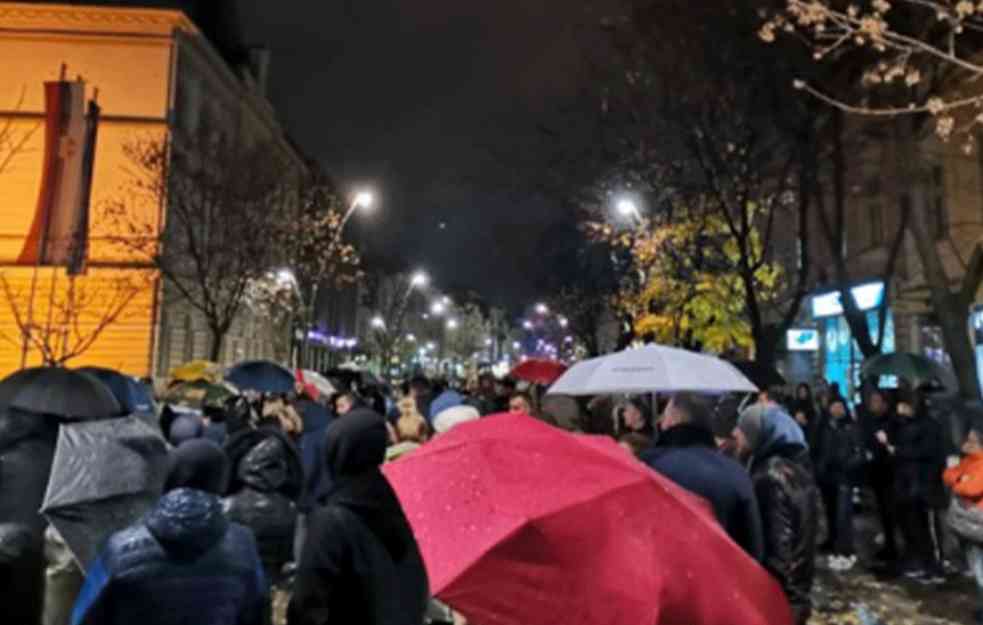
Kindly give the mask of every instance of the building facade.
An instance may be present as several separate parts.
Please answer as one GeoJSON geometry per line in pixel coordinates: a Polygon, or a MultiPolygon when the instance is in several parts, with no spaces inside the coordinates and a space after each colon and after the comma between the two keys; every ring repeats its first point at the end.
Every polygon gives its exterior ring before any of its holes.
{"type": "MultiPolygon", "coordinates": [[[[108,276],[153,271],[105,242],[107,223],[100,222],[99,206],[126,192],[129,175],[127,146],[140,139],[169,137],[193,132],[202,125],[236,125],[232,130],[279,147],[300,172],[305,163],[285,136],[264,93],[268,57],[259,49],[243,56],[249,63],[233,65],[226,50],[214,44],[183,12],[174,10],[5,2],[0,5],[0,125],[8,122],[20,136],[31,136],[0,175],[0,272],[9,286],[0,300],[0,335],[6,339],[0,350],[0,376],[19,368],[23,360],[18,318],[28,304],[56,318],[58,312],[44,311],[43,294],[65,288],[62,269],[22,267],[13,262],[30,226],[40,182],[42,133],[34,130],[43,120],[43,82],[57,79],[64,64],[70,77],[82,76],[91,94],[97,89],[102,112],[93,176],[89,271],[77,282],[92,294],[85,302],[95,308],[112,293],[108,276]],[[25,294],[34,291],[35,298],[25,305],[25,294]]],[[[69,362],[69,366],[101,365],[134,375],[163,377],[176,364],[208,356],[209,334],[203,318],[157,277],[150,275],[150,285],[132,300],[126,311],[105,328],[86,351],[69,362]]],[[[252,358],[287,359],[290,329],[247,311],[234,325],[226,339],[221,360],[226,363],[252,358]]],[[[129,208],[163,224],[168,208],[131,202],[129,208]]],[[[26,363],[38,364],[40,355],[28,349],[26,363]]]]}

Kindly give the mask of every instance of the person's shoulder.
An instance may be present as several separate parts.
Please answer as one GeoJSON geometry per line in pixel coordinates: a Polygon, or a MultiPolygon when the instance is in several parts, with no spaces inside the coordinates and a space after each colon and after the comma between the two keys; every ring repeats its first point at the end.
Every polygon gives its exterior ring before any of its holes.
{"type": "Polygon", "coordinates": [[[164,557],[164,551],[143,523],[138,523],[113,533],[107,538],[102,554],[103,564],[110,573],[120,572],[147,562],[164,557]]]}

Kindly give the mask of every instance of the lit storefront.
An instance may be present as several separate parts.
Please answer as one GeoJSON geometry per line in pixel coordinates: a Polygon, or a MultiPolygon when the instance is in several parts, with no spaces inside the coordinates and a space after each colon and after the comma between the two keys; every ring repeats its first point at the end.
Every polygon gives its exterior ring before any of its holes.
{"type": "MultiPolygon", "coordinates": [[[[853,337],[845,317],[839,290],[816,295],[812,299],[811,312],[819,330],[819,337],[822,344],[820,351],[823,377],[830,383],[837,383],[844,395],[850,398],[854,396],[860,385],[859,373],[863,355],[853,337]]],[[[884,301],[884,282],[876,282],[856,286],[850,290],[858,309],[865,312],[871,337],[876,341],[879,333],[879,310],[884,301]]],[[[895,330],[892,310],[889,306],[886,312],[882,351],[889,354],[895,350],[895,330]]]]}

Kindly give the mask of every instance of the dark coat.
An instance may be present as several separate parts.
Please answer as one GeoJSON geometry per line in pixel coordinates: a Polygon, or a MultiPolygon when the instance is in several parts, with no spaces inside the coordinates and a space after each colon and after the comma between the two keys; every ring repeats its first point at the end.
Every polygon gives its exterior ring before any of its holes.
{"type": "Polygon", "coordinates": [[[235,452],[231,454],[233,478],[229,496],[224,501],[227,516],[233,521],[248,527],[254,533],[268,579],[278,581],[282,567],[292,559],[294,531],[297,517],[296,501],[301,492],[303,472],[297,450],[285,435],[276,430],[260,430],[238,434],[233,445],[237,452],[240,447],[249,449],[240,456],[235,452]],[[255,442],[239,444],[244,434],[255,442]]]}
{"type": "Polygon", "coordinates": [[[249,530],[225,519],[217,496],[193,489],[178,489],[165,494],[143,521],[112,535],[100,557],[89,567],[85,583],[73,610],[72,625],[112,625],[122,623],[138,623],[142,625],[183,625],[187,623],[207,623],[211,625],[263,625],[270,620],[269,588],[262,570],[255,542],[249,530]]]}
{"type": "Polygon", "coordinates": [[[895,450],[894,455],[894,491],[898,502],[915,502],[934,508],[943,508],[948,504],[941,476],[945,468],[945,457],[942,429],[937,421],[927,415],[901,419],[892,433],[890,441],[895,450]]]}
{"type": "Polygon", "coordinates": [[[713,507],[716,517],[731,538],[753,558],[760,561],[763,556],[763,540],[760,514],[750,478],[742,466],[717,451],[712,433],[700,428],[684,424],[663,431],[657,446],[642,454],[641,459],[653,469],[689,491],[707,500],[713,507]]]}
{"type": "Polygon", "coordinates": [[[839,419],[827,419],[820,435],[820,450],[814,455],[817,480],[821,483],[836,486],[858,486],[863,480],[868,451],[864,432],[859,423],[847,415],[839,419]]]}
{"type": "Polygon", "coordinates": [[[17,584],[0,584],[0,605],[9,606],[10,611],[0,621],[35,623],[40,619],[42,606],[44,561],[42,549],[45,521],[39,512],[42,505],[53,460],[59,422],[53,419],[9,409],[0,409],[0,521],[3,525],[3,532],[0,536],[0,579],[17,579],[17,584]]]}
{"type": "Polygon", "coordinates": [[[858,420],[861,426],[866,447],[870,455],[871,459],[866,468],[866,478],[875,486],[885,486],[890,487],[894,480],[895,459],[890,455],[885,447],[876,438],[876,433],[883,430],[892,441],[899,421],[896,416],[891,410],[880,416],[871,413],[862,406],[858,411],[858,420]]]}
{"type": "Polygon", "coordinates": [[[780,583],[798,619],[803,619],[811,610],[810,596],[815,572],[815,556],[818,522],[817,505],[818,495],[808,451],[804,446],[779,440],[759,447],[751,463],[751,477],[762,515],[765,545],[764,566],[780,583]]]}
{"type": "Polygon", "coordinates": [[[294,591],[288,610],[288,624],[293,625],[315,625],[359,623],[366,625],[421,625],[429,598],[428,579],[417,544],[396,495],[379,469],[385,455],[387,436],[383,418],[361,408],[330,425],[326,438],[325,463],[333,482],[333,488],[310,518],[308,535],[303,556],[298,568],[294,591]]]}
{"type": "Polygon", "coordinates": [[[298,503],[298,509],[303,513],[310,512],[314,507],[317,500],[327,492],[327,482],[324,478],[325,474],[323,463],[324,451],[324,441],[327,429],[334,418],[327,408],[309,400],[301,400],[296,407],[303,421],[304,429],[298,444],[304,472],[304,491],[298,503]]]}

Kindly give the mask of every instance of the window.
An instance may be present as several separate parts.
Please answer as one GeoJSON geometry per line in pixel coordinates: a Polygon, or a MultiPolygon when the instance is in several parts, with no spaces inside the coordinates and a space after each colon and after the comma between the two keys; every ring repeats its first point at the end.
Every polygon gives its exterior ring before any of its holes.
{"type": "Polygon", "coordinates": [[[943,239],[948,235],[949,219],[946,203],[945,180],[944,171],[942,165],[935,165],[932,169],[932,192],[930,197],[931,205],[931,213],[929,226],[934,233],[937,239],[943,239]]]}
{"type": "Polygon", "coordinates": [[[868,205],[869,227],[869,245],[872,247],[879,247],[883,242],[883,212],[881,204],[875,202],[868,205]]]}

